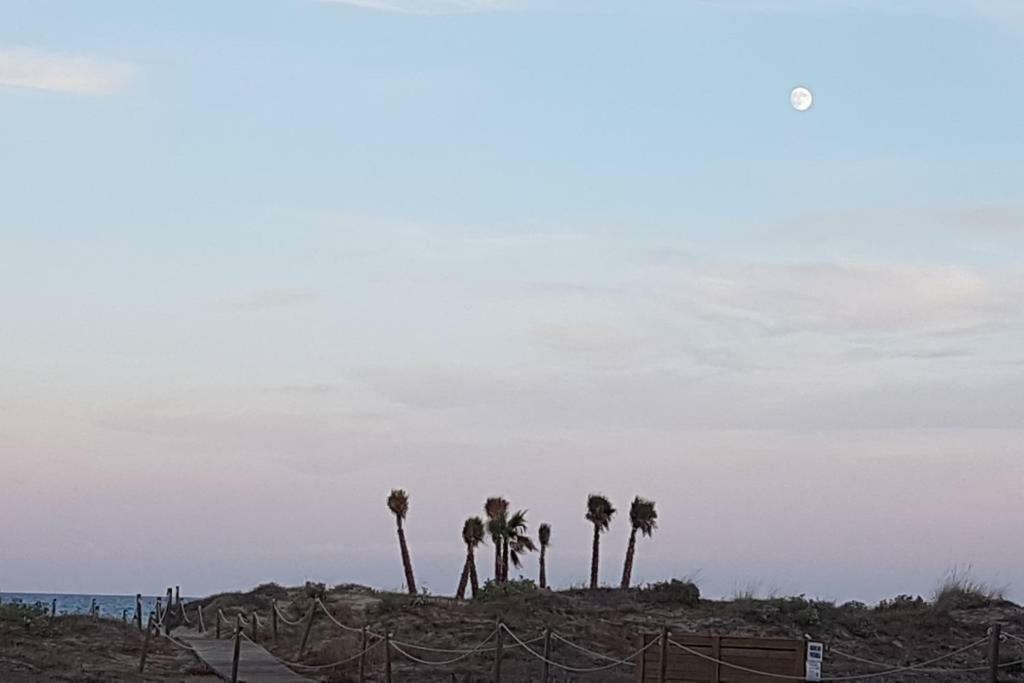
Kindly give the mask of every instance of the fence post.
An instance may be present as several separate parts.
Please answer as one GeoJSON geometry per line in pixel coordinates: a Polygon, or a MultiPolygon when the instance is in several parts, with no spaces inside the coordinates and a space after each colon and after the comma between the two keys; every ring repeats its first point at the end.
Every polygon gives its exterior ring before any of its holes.
{"type": "Polygon", "coordinates": [[[999,677],[999,655],[1001,632],[1001,627],[998,623],[989,628],[990,642],[989,650],[990,666],[990,683],[998,683],[999,677]]]}
{"type": "Polygon", "coordinates": [[[126,607],[122,612],[122,619],[123,623],[127,624],[128,619],[127,618],[127,613],[128,611],[126,607]]]}
{"type": "MultiPolygon", "coordinates": [[[[55,618],[57,613],[56,610],[57,601],[55,597],[52,601],[51,606],[51,618],[55,618]]],[[[140,618],[140,630],[141,628],[141,616],[140,618]]]]}
{"type": "Polygon", "coordinates": [[[551,655],[551,629],[546,627],[544,638],[544,660],[542,663],[542,672],[541,683],[548,683],[549,677],[549,662],[551,655]]]}
{"type": "Polygon", "coordinates": [[[271,612],[272,630],[273,639],[276,643],[278,639],[278,611],[276,599],[275,598],[272,602],[271,612]]]}
{"type": "Polygon", "coordinates": [[[134,619],[140,631],[142,630],[142,598],[141,594],[136,594],[136,603],[134,619]]]}
{"type": "Polygon", "coordinates": [[[180,586],[175,586],[174,589],[174,594],[175,602],[176,606],[181,604],[180,593],[180,586]]]}
{"type": "Polygon", "coordinates": [[[362,629],[361,640],[361,646],[360,644],[361,651],[359,661],[359,670],[358,679],[359,683],[365,683],[365,670],[368,639],[367,627],[365,624],[362,629]]]}
{"type": "Polygon", "coordinates": [[[146,661],[151,635],[154,625],[154,614],[151,612],[149,616],[144,639],[140,660],[140,667],[139,669],[140,673],[144,673],[146,661]]]}
{"type": "Polygon", "coordinates": [[[254,610],[251,615],[251,639],[255,642],[258,637],[258,618],[257,614],[254,610]]]}
{"type": "Polygon", "coordinates": [[[668,658],[669,648],[669,639],[670,633],[667,627],[664,627],[661,634],[661,649],[659,667],[659,683],[666,683],[667,679],[668,658]]]}
{"type": "Polygon", "coordinates": [[[203,611],[203,606],[201,602],[197,605],[198,625],[198,629],[200,633],[205,633],[207,629],[206,629],[204,620],[203,611]]]}
{"type": "Polygon", "coordinates": [[[388,629],[385,633],[385,683],[393,683],[392,671],[391,633],[388,629]]]}
{"type": "Polygon", "coordinates": [[[90,611],[90,616],[94,619],[98,618],[98,611],[96,599],[92,598],[91,602],[90,611]]]}
{"type": "Polygon", "coordinates": [[[241,621],[241,615],[239,614],[236,618],[235,638],[234,641],[232,667],[231,683],[237,683],[238,679],[238,671],[240,655],[240,648],[241,638],[243,631],[243,627],[241,621]]]}
{"type": "Polygon", "coordinates": [[[647,647],[650,642],[649,638],[649,634],[643,633],[641,635],[642,644],[645,648],[641,655],[640,659],[637,666],[638,672],[638,679],[641,683],[645,683],[647,670],[647,657],[648,651],[647,647]]]}
{"type": "Polygon", "coordinates": [[[504,633],[503,624],[500,617],[497,622],[497,635],[495,652],[494,671],[494,683],[501,683],[502,674],[501,667],[503,652],[504,633]]]}
{"type": "Polygon", "coordinates": [[[316,605],[315,601],[310,607],[305,629],[304,632],[299,651],[299,658],[301,659],[308,641],[314,618],[316,605]]]}
{"type": "Polygon", "coordinates": [[[218,641],[221,637],[221,612],[219,608],[217,611],[216,618],[215,636],[218,641]]]}
{"type": "Polygon", "coordinates": [[[170,587],[168,587],[166,593],[166,609],[170,610],[170,608],[174,605],[173,600],[173,589],[170,587]]]}

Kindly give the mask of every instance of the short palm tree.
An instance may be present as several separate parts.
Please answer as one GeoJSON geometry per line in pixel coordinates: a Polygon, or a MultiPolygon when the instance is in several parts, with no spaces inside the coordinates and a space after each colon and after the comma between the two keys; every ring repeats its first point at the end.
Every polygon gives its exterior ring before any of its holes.
{"type": "Polygon", "coordinates": [[[597,494],[592,494],[588,497],[586,519],[592,523],[594,527],[591,568],[590,589],[596,589],[598,585],[600,534],[607,530],[616,511],[609,500],[604,496],[597,494]]]}
{"type": "Polygon", "coordinates": [[[505,526],[503,536],[502,582],[507,584],[510,564],[518,569],[522,566],[521,556],[525,553],[536,550],[536,546],[531,538],[527,536],[526,511],[521,510],[508,517],[505,526]]]}
{"type": "Polygon", "coordinates": [[[550,539],[551,529],[550,525],[546,523],[542,523],[538,529],[538,538],[540,545],[539,570],[539,586],[542,590],[547,588],[546,559],[547,550],[550,544],[550,539]]]}
{"type": "Polygon", "coordinates": [[[470,517],[465,521],[462,532],[462,537],[467,549],[467,554],[456,597],[460,600],[464,598],[467,580],[470,582],[472,596],[476,597],[479,588],[479,584],[475,561],[475,550],[485,539],[485,529],[484,524],[480,517],[470,517]]]}
{"type": "Polygon", "coordinates": [[[491,497],[486,500],[484,508],[487,519],[487,531],[494,545],[494,583],[500,583],[503,575],[503,541],[505,534],[505,528],[507,524],[508,501],[501,497],[491,497]]]}
{"type": "Polygon", "coordinates": [[[388,507],[395,516],[402,560],[408,592],[414,596],[417,592],[413,570],[407,543],[404,530],[404,521],[408,513],[409,501],[407,493],[402,489],[393,489],[388,497],[387,502],[388,507]]]}
{"type": "Polygon", "coordinates": [[[634,561],[637,532],[640,531],[643,536],[651,537],[657,526],[657,514],[654,501],[649,500],[636,496],[631,504],[630,511],[631,530],[625,560],[621,584],[621,589],[629,589],[634,561]]]}

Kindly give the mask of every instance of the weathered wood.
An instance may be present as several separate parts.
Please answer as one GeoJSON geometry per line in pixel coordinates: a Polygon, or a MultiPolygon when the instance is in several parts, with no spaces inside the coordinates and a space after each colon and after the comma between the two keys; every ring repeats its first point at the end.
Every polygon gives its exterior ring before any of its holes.
{"type": "Polygon", "coordinates": [[[299,649],[299,656],[300,660],[304,653],[308,640],[316,612],[315,603],[310,606],[303,637],[299,649]]]}
{"type": "Polygon", "coordinates": [[[255,643],[258,638],[258,619],[257,614],[254,610],[250,615],[251,621],[251,638],[255,643]]]}
{"type": "Polygon", "coordinates": [[[551,629],[546,627],[544,638],[544,653],[543,651],[544,660],[542,663],[542,672],[541,683],[548,683],[549,680],[550,668],[549,662],[551,657],[551,629]]]}
{"type": "Polygon", "coordinates": [[[392,660],[391,635],[390,631],[386,631],[385,636],[385,641],[384,645],[385,651],[385,683],[393,683],[392,670],[392,660]]]}
{"type": "Polygon", "coordinates": [[[136,594],[136,599],[135,612],[134,619],[139,630],[142,630],[142,594],[136,594]]]}
{"type": "Polygon", "coordinates": [[[494,667],[494,683],[501,683],[502,673],[502,660],[503,654],[504,632],[503,625],[500,618],[497,623],[497,628],[494,667]]]}
{"type": "MultiPolygon", "coordinates": [[[[310,679],[302,677],[288,669],[270,653],[260,646],[241,638],[237,679],[246,683],[310,683],[310,679]]],[[[234,639],[215,640],[208,634],[204,635],[194,630],[184,630],[175,634],[176,638],[190,645],[197,657],[224,680],[230,680],[234,657],[234,639]]]]}
{"type": "Polygon", "coordinates": [[[236,623],[231,674],[231,683],[238,683],[238,673],[241,650],[241,641],[243,630],[241,619],[241,615],[236,616],[236,623]]]}
{"type": "Polygon", "coordinates": [[[272,601],[271,613],[272,629],[272,634],[274,642],[276,643],[278,639],[278,612],[277,603],[276,599],[272,601]]]}
{"type": "Polygon", "coordinates": [[[174,596],[176,606],[181,604],[180,591],[180,587],[175,585],[174,590],[174,596]]]}
{"type": "MultiPolygon", "coordinates": [[[[57,601],[54,597],[51,604],[51,617],[55,619],[57,612],[57,601]]],[[[140,622],[140,630],[141,628],[141,620],[140,622]]]]}
{"type": "Polygon", "coordinates": [[[361,638],[358,677],[359,683],[365,683],[366,677],[366,662],[368,639],[368,627],[364,624],[361,634],[361,638]]]}
{"type": "Polygon", "coordinates": [[[1001,625],[996,624],[991,627],[989,632],[990,638],[989,649],[990,671],[990,683],[999,683],[999,663],[1000,651],[1001,625]]]}
{"type": "Polygon", "coordinates": [[[220,611],[218,608],[216,616],[215,638],[219,640],[221,637],[221,624],[222,620],[220,611]]]}
{"type": "Polygon", "coordinates": [[[144,641],[140,658],[140,667],[139,669],[140,673],[144,673],[151,635],[154,625],[154,614],[151,612],[149,616],[148,623],[146,628],[144,641]]]}

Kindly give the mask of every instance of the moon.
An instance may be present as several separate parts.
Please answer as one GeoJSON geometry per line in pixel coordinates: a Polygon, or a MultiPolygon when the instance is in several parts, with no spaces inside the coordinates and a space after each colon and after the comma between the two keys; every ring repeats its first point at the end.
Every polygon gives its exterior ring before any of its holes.
{"type": "Polygon", "coordinates": [[[801,112],[805,112],[810,109],[813,103],[813,96],[810,90],[802,86],[798,86],[791,91],[790,98],[790,103],[795,110],[801,112]]]}

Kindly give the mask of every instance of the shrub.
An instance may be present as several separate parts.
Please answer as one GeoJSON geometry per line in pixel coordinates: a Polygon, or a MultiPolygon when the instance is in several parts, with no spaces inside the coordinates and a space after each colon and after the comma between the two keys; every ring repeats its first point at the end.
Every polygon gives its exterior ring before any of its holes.
{"type": "Polygon", "coordinates": [[[677,604],[689,607],[698,606],[700,599],[700,589],[693,581],[672,579],[668,581],[664,581],[646,585],[641,588],[639,595],[642,600],[653,603],[670,604],[677,604]]]}
{"type": "Polygon", "coordinates": [[[893,611],[916,610],[924,608],[927,604],[921,596],[912,596],[904,594],[900,594],[893,598],[889,599],[885,599],[879,602],[877,609],[881,611],[893,611]]]}
{"type": "Polygon", "coordinates": [[[483,602],[535,593],[538,589],[534,581],[524,578],[522,579],[511,580],[506,583],[496,583],[492,580],[487,580],[485,584],[479,590],[475,599],[483,602]]]}
{"type": "Polygon", "coordinates": [[[43,603],[39,602],[28,604],[18,601],[0,604],[0,621],[19,623],[23,623],[30,622],[38,618],[45,617],[48,613],[48,609],[43,603]]]}
{"type": "Polygon", "coordinates": [[[316,600],[323,600],[326,596],[326,585],[323,583],[306,581],[305,583],[304,590],[305,594],[309,599],[316,600]]]}

